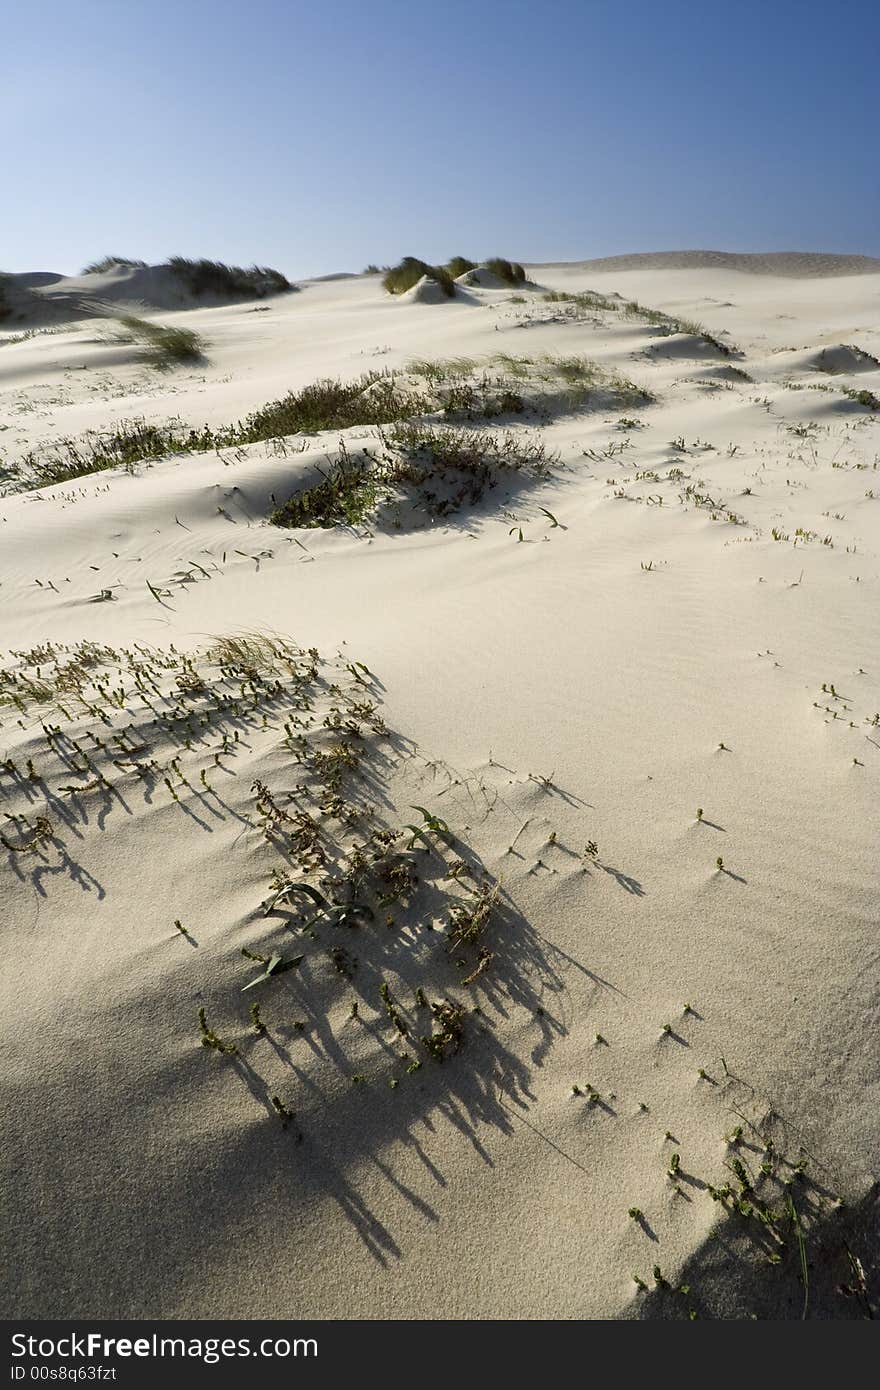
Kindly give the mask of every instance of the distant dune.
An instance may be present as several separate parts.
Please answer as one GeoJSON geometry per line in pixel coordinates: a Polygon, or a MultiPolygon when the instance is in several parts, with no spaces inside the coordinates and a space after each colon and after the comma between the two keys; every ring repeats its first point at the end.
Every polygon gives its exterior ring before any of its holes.
{"type": "MultiPolygon", "coordinates": [[[[568,263],[579,268],[601,272],[612,272],[633,270],[716,269],[740,271],[745,273],[791,277],[813,277],[844,276],[880,273],[880,258],[859,255],[813,252],[738,253],[708,250],[685,250],[621,255],[568,263]]],[[[561,264],[557,262],[545,262],[540,265],[561,264]]]]}

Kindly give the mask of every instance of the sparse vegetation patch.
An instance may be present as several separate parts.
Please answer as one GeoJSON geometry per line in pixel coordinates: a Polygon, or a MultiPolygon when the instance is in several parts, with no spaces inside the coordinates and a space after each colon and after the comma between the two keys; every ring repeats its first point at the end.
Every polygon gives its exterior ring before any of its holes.
{"type": "Polygon", "coordinates": [[[845,395],[854,402],[872,411],[880,411],[880,398],[873,392],[865,388],[859,389],[845,387],[843,390],[845,395]]]}
{"type": "Polygon", "coordinates": [[[465,505],[477,505],[503,473],[521,473],[531,478],[545,477],[552,460],[542,441],[536,437],[508,432],[501,437],[492,432],[430,425],[407,421],[380,435],[380,449],[364,449],[352,458],[343,444],[320,482],[298,490],[269,516],[273,524],[286,527],[330,527],[338,524],[361,525],[382,505],[395,525],[400,525],[400,509],[405,506],[432,517],[453,515],[465,505]]]}
{"type": "Polygon", "coordinates": [[[151,320],[132,315],[120,315],[117,321],[127,337],[143,344],[150,359],[157,367],[168,367],[179,363],[196,362],[204,360],[204,343],[198,334],[184,327],[163,325],[151,320]]]}

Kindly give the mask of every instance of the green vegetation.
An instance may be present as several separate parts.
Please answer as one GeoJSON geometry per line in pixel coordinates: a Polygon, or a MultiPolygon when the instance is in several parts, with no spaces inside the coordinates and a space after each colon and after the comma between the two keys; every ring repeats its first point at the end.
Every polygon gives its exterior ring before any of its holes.
{"type": "Polygon", "coordinates": [[[169,367],[181,362],[198,362],[204,360],[204,342],[194,331],[178,326],[172,327],[132,315],[120,315],[116,321],[130,338],[140,342],[145,346],[148,356],[157,367],[169,367]]]}
{"type": "Polygon", "coordinates": [[[147,268],[147,262],[144,260],[119,256],[108,255],[85,266],[80,273],[84,275],[102,273],[118,267],[147,268]]]}
{"type": "Polygon", "coordinates": [[[522,265],[510,261],[501,257],[493,257],[483,263],[486,269],[495,275],[504,282],[512,286],[518,286],[524,284],[526,280],[526,275],[522,265]]]}
{"type": "Polygon", "coordinates": [[[623,306],[622,311],[627,318],[638,318],[663,328],[669,332],[697,337],[726,357],[734,355],[737,351],[736,347],[720,339],[707,330],[703,325],[693,321],[676,317],[659,310],[650,309],[636,301],[628,301],[623,306]]]}
{"type": "Polygon", "coordinates": [[[11,316],[12,312],[12,306],[10,300],[10,292],[12,284],[11,276],[5,273],[0,272],[0,323],[11,316]]]}
{"type": "Polygon", "coordinates": [[[452,297],[455,292],[454,281],[447,268],[442,266],[432,266],[415,257],[406,256],[395,266],[390,268],[385,274],[382,282],[385,289],[392,294],[401,294],[412,288],[422,277],[426,277],[436,283],[447,297],[452,297]]]}
{"type": "Polygon", "coordinates": [[[856,403],[872,411],[876,411],[880,410],[880,398],[874,393],[867,389],[857,389],[845,387],[843,389],[845,395],[856,403]]]}
{"type": "Polygon", "coordinates": [[[19,464],[19,476],[24,487],[37,488],[117,467],[130,470],[134,464],[174,453],[190,453],[237,446],[301,432],[348,428],[353,426],[390,423],[426,410],[425,399],[397,388],[392,378],[379,373],[370,373],[349,384],[326,379],[265,406],[234,425],[215,430],[206,426],[201,430],[188,429],[179,419],[160,426],[140,418],[119,422],[112,431],[86,433],[81,439],[65,438],[29,452],[19,464]]]}
{"type": "MultiPolygon", "coordinates": [[[[453,997],[457,985],[467,986],[491,969],[494,953],[485,945],[495,912],[503,913],[498,886],[473,855],[460,859],[463,845],[431,806],[414,805],[421,824],[389,824],[376,807],[377,782],[387,775],[389,731],[370,692],[379,682],[362,663],[322,662],[318,652],[260,634],[240,634],[197,652],[157,651],[139,644],[119,650],[84,641],[74,646],[46,643],[0,662],[0,725],[5,736],[23,715],[43,734],[44,750],[33,747],[53,805],[63,798],[97,798],[111,815],[115,795],[152,805],[156,787],[176,781],[176,805],[191,812],[206,807],[215,793],[201,791],[196,773],[219,748],[224,760],[224,807],[235,777],[245,773],[252,819],[275,858],[267,899],[254,910],[255,918],[283,917],[284,923],[265,922],[266,944],[239,953],[262,970],[244,989],[261,988],[262,998],[243,1007],[237,987],[240,956],[229,956],[231,998],[222,1035],[207,1019],[208,1000],[198,1008],[197,1046],[226,1059],[247,1061],[269,1030],[284,1033],[289,973],[308,961],[298,990],[310,990],[309,1014],[325,1018],[339,998],[335,974],[352,977],[360,956],[369,956],[385,1027],[441,1063],[462,1047],[469,1006],[453,997]],[[398,908],[415,932],[441,899],[453,928],[443,950],[414,951],[397,979],[385,979],[389,951],[377,932],[382,909],[398,908]],[[291,796],[286,775],[274,786],[253,774],[256,743],[266,777],[278,772],[276,753],[297,764],[297,792],[291,796]],[[412,1029],[402,1000],[415,993],[415,1007],[430,1010],[430,1025],[412,1029]],[[302,954],[282,957],[279,931],[297,934],[302,954]],[[338,944],[340,928],[359,954],[338,944]]],[[[9,854],[37,852],[71,865],[64,835],[72,827],[63,816],[55,826],[39,816],[33,825],[22,812],[32,802],[16,762],[0,763],[4,800],[13,797],[9,836],[0,839],[9,854]]],[[[401,1084],[424,1064],[417,1056],[385,1049],[386,1076],[401,1084]]],[[[188,935],[179,916],[175,931],[188,935]]]]}
{"type": "Polygon", "coordinates": [[[138,462],[162,457],[171,453],[197,450],[201,445],[201,437],[192,431],[187,432],[181,421],[159,426],[141,419],[120,422],[112,432],[89,432],[79,440],[67,438],[26,454],[21,463],[22,479],[27,487],[36,488],[69,481],[75,478],[118,467],[129,471],[138,462]]]}
{"type": "Polygon", "coordinates": [[[272,268],[254,265],[249,269],[203,258],[195,260],[173,255],[167,263],[194,296],[199,297],[206,294],[218,296],[264,298],[270,295],[291,291],[295,288],[282,273],[272,268]]]}
{"type": "Polygon", "coordinates": [[[405,421],[382,437],[383,450],[377,457],[366,449],[353,459],[343,444],[328,473],[323,474],[319,483],[300,489],[270,515],[271,523],[285,527],[327,528],[339,524],[362,525],[383,501],[406,500],[417,509],[435,517],[455,514],[462,506],[478,504],[503,471],[520,472],[533,477],[545,476],[551,460],[542,441],[508,433],[500,438],[494,433],[405,421]]]}
{"type": "MultiPolygon", "coordinates": [[[[349,383],[327,378],[288,394],[227,427],[193,429],[177,419],[159,425],[138,418],[118,422],[112,430],[56,440],[29,451],[16,467],[17,485],[33,489],[113,468],[131,469],[135,464],[175,453],[194,453],[241,446],[298,435],[368,426],[402,425],[438,413],[450,421],[479,421],[527,412],[544,419],[580,408],[646,405],[654,398],[649,391],[622,377],[610,375],[586,358],[571,357],[536,360],[500,354],[490,361],[501,370],[494,374],[467,358],[410,363],[409,373],[426,381],[424,392],[389,372],[369,372],[349,383]]],[[[312,514],[332,516],[351,524],[362,518],[367,476],[374,482],[395,481],[399,460],[387,479],[376,479],[374,467],[348,457],[338,460],[312,514]]],[[[127,315],[118,320],[126,331],[141,337],[161,366],[188,359],[201,351],[200,341],[189,330],[166,327],[127,315]]],[[[446,442],[455,437],[459,449],[481,436],[449,431],[446,442]]],[[[513,467],[520,468],[518,446],[512,450],[513,467]]],[[[443,442],[443,435],[431,435],[435,445],[443,442]]],[[[282,524],[322,524],[289,520],[282,524]]]]}
{"type": "MultiPolygon", "coordinates": [[[[617,297],[608,296],[592,291],[579,292],[547,291],[542,296],[544,301],[552,303],[564,303],[572,305],[578,317],[599,310],[622,314],[628,319],[639,319],[662,328],[668,332],[692,335],[701,339],[726,358],[738,353],[735,346],[715,336],[699,323],[669,315],[663,311],[652,309],[636,301],[624,301],[617,297]]],[[[746,373],[730,368],[745,380],[752,380],[746,373]]]]}
{"type": "MultiPolygon", "coordinates": [[[[454,294],[454,281],[466,272],[478,269],[478,263],[459,255],[450,258],[444,266],[433,266],[416,257],[406,256],[395,266],[386,271],[383,281],[384,288],[393,294],[400,294],[411,288],[424,276],[435,281],[449,297],[454,294]]],[[[482,263],[482,267],[491,272],[506,284],[516,287],[526,283],[526,273],[521,265],[500,257],[494,257],[482,263]]]]}
{"type": "Polygon", "coordinates": [[[219,445],[243,444],[296,433],[346,429],[355,426],[390,423],[424,411],[427,406],[424,398],[398,387],[391,375],[372,371],[349,383],[324,379],[282,398],[250,414],[244,423],[217,433],[219,445]]]}
{"type": "Polygon", "coordinates": [[[577,293],[557,291],[546,291],[541,297],[545,302],[570,304],[582,313],[603,309],[608,310],[615,310],[619,308],[619,302],[596,292],[586,291],[577,293]]]}
{"type": "Polygon", "coordinates": [[[476,268],[476,263],[465,257],[456,255],[450,258],[445,267],[451,277],[456,279],[463,274],[476,268]]]}
{"type": "Polygon", "coordinates": [[[378,500],[378,487],[372,463],[364,456],[353,460],[343,448],[328,474],[318,484],[302,489],[271,513],[270,520],[273,524],[284,527],[331,527],[338,524],[357,525],[363,522],[378,500]]]}
{"type": "Polygon", "coordinates": [[[409,373],[426,378],[432,387],[458,382],[476,370],[477,364],[475,360],[463,357],[437,360],[417,359],[410,362],[407,368],[409,373]]]}
{"type": "Polygon", "coordinates": [[[203,1047],[216,1051],[224,1055],[238,1055],[239,1050],[236,1044],[221,1039],[208,1024],[206,1018],[206,1011],[204,1007],[199,1007],[198,1016],[200,1031],[200,1042],[203,1047]]]}

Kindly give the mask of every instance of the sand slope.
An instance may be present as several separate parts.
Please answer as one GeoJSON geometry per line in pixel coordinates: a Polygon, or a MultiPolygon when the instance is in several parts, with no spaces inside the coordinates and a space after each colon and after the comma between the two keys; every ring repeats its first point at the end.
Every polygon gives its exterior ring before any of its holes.
{"type": "MultiPolygon", "coordinates": [[[[0,642],[5,670],[0,738],[3,833],[3,1222],[14,1249],[1,1299],[7,1316],[641,1317],[802,1315],[797,1239],[782,1247],[752,1218],[728,1217],[707,1190],[732,1180],[731,1160],[778,1165],[812,1241],[809,1316],[860,1316],[850,1249],[876,1291],[879,1164],[876,821],[880,695],[880,419],[843,390],[880,390],[880,373],[839,348],[880,356],[880,274],[744,276],[739,265],[628,263],[531,268],[542,287],[623,297],[704,325],[731,353],[617,310],[472,287],[467,302],[394,302],[371,276],[319,282],[269,304],[169,312],[207,339],[207,364],[159,374],[86,326],[0,346],[0,448],[9,476],[0,505],[0,642]],[[289,532],[266,524],[271,508],[329,464],[336,433],[185,457],[18,494],[10,472],[30,448],[136,416],[219,425],[320,377],[464,356],[488,371],[499,353],[530,360],[584,356],[652,391],[654,404],[611,408],[591,399],[495,427],[537,432],[557,457],[545,479],[505,478],[477,507],[440,520],[289,532]],[[302,912],[262,915],[273,873],[285,861],[253,787],[270,786],[282,807],[315,752],[332,746],[335,710],[367,703],[381,711],[387,735],[358,714],[364,757],[359,793],[380,826],[400,827],[430,809],[455,837],[406,850],[418,888],[360,925],[303,924],[302,912]],[[315,651],[249,674],[209,656],[213,638],[255,630],[315,651]],[[448,950],[454,902],[471,902],[480,885],[498,892],[481,974],[478,947],[448,950]],[[438,1063],[418,1040],[438,1021],[417,999],[465,1002],[462,1048],[438,1063]],[[248,994],[241,987],[274,949],[304,962],[248,994]],[[238,1056],[200,1047],[198,1008],[238,1056]],[[253,1031],[248,1006],[258,998],[268,1033],[253,1031]],[[384,982],[408,1031],[402,1034],[381,997],[384,982]],[[283,1127],[272,1096],[296,1115],[283,1127]]],[[[350,452],[376,441],[367,428],[347,432],[350,452]]],[[[357,833],[336,827],[334,846],[349,854],[357,833]]]]}

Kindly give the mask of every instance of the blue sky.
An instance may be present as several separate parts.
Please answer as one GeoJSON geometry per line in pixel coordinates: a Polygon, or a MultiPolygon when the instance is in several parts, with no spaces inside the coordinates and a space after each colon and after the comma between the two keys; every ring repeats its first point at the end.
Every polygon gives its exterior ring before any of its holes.
{"type": "Polygon", "coordinates": [[[448,0],[435,5],[419,0],[31,0],[4,11],[4,78],[0,90],[0,151],[5,197],[0,229],[0,269],[73,271],[107,252],[159,260],[175,253],[275,265],[294,277],[356,269],[411,253],[429,260],[501,254],[525,261],[579,258],[654,249],[803,250],[880,253],[880,182],[877,161],[880,7],[876,0],[833,6],[808,0],[448,0]]]}

